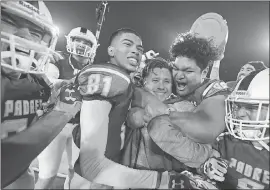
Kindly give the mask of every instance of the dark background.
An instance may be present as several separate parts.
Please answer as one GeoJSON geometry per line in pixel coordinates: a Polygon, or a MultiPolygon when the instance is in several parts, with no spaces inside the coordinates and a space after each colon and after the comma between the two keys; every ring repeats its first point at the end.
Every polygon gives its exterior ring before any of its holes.
{"type": "MultiPolygon", "coordinates": [[[[105,61],[108,59],[107,54],[107,49],[109,37],[116,29],[123,27],[129,27],[134,29],[142,35],[145,51],[152,50],[159,52],[162,57],[168,59],[169,57],[168,50],[173,40],[179,33],[188,31],[196,19],[207,12],[215,12],[223,16],[227,21],[229,32],[229,36],[224,59],[222,60],[221,65],[220,78],[226,81],[235,79],[240,67],[247,62],[253,60],[263,60],[269,67],[269,2],[214,2],[210,1],[206,2],[162,1],[109,1],[109,13],[107,13],[105,23],[103,23],[100,39],[100,46],[97,53],[96,61],[105,61]]],[[[46,3],[53,17],[55,23],[60,29],[60,38],[57,45],[57,50],[65,50],[66,41],[64,35],[67,35],[71,29],[79,26],[89,28],[95,35],[96,27],[96,21],[95,10],[100,1],[49,1],[44,3],[46,3]]]]}

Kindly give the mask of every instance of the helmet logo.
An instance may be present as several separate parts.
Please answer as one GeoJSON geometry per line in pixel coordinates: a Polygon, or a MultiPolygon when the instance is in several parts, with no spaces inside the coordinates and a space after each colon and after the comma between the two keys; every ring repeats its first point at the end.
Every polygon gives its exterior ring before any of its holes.
{"type": "Polygon", "coordinates": [[[235,91],[234,94],[235,96],[240,97],[250,97],[250,93],[248,91],[238,90],[240,91],[235,91]]]}
{"type": "Polygon", "coordinates": [[[28,3],[26,3],[23,1],[19,1],[20,4],[24,7],[31,10],[32,11],[38,13],[36,14],[40,14],[39,10],[37,8],[32,5],[28,3]]]}

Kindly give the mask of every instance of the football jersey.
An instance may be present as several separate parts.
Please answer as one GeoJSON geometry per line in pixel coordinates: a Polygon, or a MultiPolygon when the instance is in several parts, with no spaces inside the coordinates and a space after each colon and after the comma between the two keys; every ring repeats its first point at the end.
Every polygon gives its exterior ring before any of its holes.
{"type": "Polygon", "coordinates": [[[69,54],[61,52],[61,56],[62,55],[64,59],[61,59],[57,62],[54,65],[58,68],[59,72],[59,79],[71,79],[75,77],[83,67],[78,61],[77,61],[69,54]]]}
{"type": "MultiPolygon", "coordinates": [[[[69,80],[70,79],[74,78],[80,71],[83,67],[83,65],[79,63],[71,56],[70,55],[72,54],[61,52],[60,52],[62,56],[65,59],[60,59],[59,61],[54,64],[58,69],[59,71],[59,79],[69,80]]],[[[71,123],[79,123],[80,113],[79,111],[76,116],[69,121],[71,123]]]]}
{"type": "Polygon", "coordinates": [[[96,100],[107,101],[111,103],[112,107],[109,116],[108,133],[106,150],[105,155],[108,158],[114,161],[119,162],[120,157],[121,141],[121,127],[125,121],[130,104],[133,93],[133,86],[130,79],[128,74],[121,68],[115,65],[108,63],[103,64],[89,65],[82,70],[78,76],[75,82],[78,82],[80,85],[81,94],[84,94],[83,98],[86,100],[96,100]]]}
{"type": "MultiPolygon", "coordinates": [[[[18,158],[14,157],[13,151],[21,150],[21,146],[23,146],[24,150],[31,151],[28,149],[26,144],[22,145],[16,141],[16,134],[22,132],[27,132],[28,127],[34,119],[36,115],[36,110],[40,108],[41,104],[46,101],[47,101],[50,95],[50,89],[45,82],[41,79],[39,79],[33,75],[29,74],[24,78],[17,80],[12,80],[2,73],[1,76],[1,165],[2,163],[1,172],[2,174],[1,179],[2,183],[2,187],[7,185],[16,179],[30,166],[26,164],[21,165],[20,164],[21,168],[13,168],[14,162],[21,163],[18,159],[22,160],[24,159],[23,155],[28,153],[22,152],[22,157],[18,158]]],[[[31,134],[29,134],[29,143],[30,145],[31,134]]]]}
{"type": "Polygon", "coordinates": [[[5,138],[11,135],[13,135],[26,129],[27,127],[32,121],[36,115],[36,110],[40,107],[42,103],[47,101],[50,95],[50,89],[44,81],[32,75],[28,75],[24,78],[17,80],[13,80],[2,74],[1,77],[1,89],[2,93],[1,100],[1,139],[5,138]]]}
{"type": "Polygon", "coordinates": [[[170,104],[175,104],[173,103],[181,101],[183,100],[187,100],[191,102],[196,106],[197,106],[205,99],[213,96],[220,95],[226,95],[230,94],[230,90],[226,84],[226,83],[220,80],[208,80],[210,79],[206,80],[191,94],[190,94],[186,97],[178,97],[170,99],[164,102],[170,104]]]}
{"type": "Polygon", "coordinates": [[[224,135],[218,143],[218,150],[220,153],[222,158],[229,160],[229,166],[227,172],[224,177],[225,177],[225,181],[219,184],[222,189],[269,189],[269,153],[266,149],[260,150],[256,149],[251,142],[243,141],[235,138],[230,135],[224,135]]]}

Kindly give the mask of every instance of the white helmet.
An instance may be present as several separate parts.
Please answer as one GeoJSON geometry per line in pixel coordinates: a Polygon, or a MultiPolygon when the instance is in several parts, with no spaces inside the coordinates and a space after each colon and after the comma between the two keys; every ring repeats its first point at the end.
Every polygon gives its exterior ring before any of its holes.
{"type": "Polygon", "coordinates": [[[67,43],[66,47],[68,52],[72,54],[78,55],[92,59],[94,57],[95,57],[97,46],[98,46],[96,38],[93,33],[89,30],[85,28],[81,27],[77,27],[77,28],[72,29],[68,35],[66,36],[67,42],[67,43]],[[89,46],[85,44],[76,42],[73,41],[73,38],[78,38],[83,39],[92,43],[92,46],[89,46]]]}
{"type": "Polygon", "coordinates": [[[269,68],[262,71],[253,72],[238,82],[233,92],[228,97],[225,101],[226,103],[226,113],[225,120],[227,128],[230,134],[239,139],[244,140],[253,141],[257,141],[264,147],[269,151],[269,146],[263,140],[269,140],[269,68]],[[236,111],[238,111],[238,105],[245,105],[249,107],[248,109],[253,110],[254,112],[252,121],[248,120],[244,120],[242,116],[237,116],[236,111]]]}
{"type": "Polygon", "coordinates": [[[7,68],[21,72],[40,74],[46,72],[46,67],[50,57],[54,54],[58,54],[54,51],[59,35],[59,30],[53,23],[51,15],[43,1],[34,1],[30,2],[20,1],[1,1],[1,41],[2,45],[1,56],[1,66],[7,68]],[[34,38],[38,35],[42,42],[35,42],[34,38]],[[38,29],[35,34],[35,29],[38,29]]]}

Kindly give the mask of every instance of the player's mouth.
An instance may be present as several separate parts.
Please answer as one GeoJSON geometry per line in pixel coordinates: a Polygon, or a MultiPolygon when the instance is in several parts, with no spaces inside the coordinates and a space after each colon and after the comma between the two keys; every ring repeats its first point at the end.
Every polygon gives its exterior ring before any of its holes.
{"type": "Polygon", "coordinates": [[[240,74],[238,77],[239,80],[243,78],[244,76],[245,78],[245,74],[240,74]]]}
{"type": "Polygon", "coordinates": [[[179,91],[184,91],[186,89],[187,83],[183,82],[176,82],[177,88],[179,91]]]}
{"type": "Polygon", "coordinates": [[[133,57],[129,57],[127,58],[129,62],[132,66],[137,67],[139,65],[138,61],[139,60],[133,57]]]}
{"type": "Polygon", "coordinates": [[[157,91],[153,92],[158,95],[164,95],[166,92],[157,91]]]}

